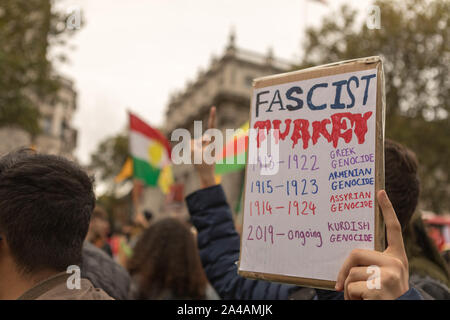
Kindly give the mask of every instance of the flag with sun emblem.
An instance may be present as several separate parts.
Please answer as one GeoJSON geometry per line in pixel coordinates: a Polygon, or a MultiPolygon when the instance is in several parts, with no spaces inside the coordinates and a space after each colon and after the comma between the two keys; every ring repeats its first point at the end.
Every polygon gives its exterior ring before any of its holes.
{"type": "Polygon", "coordinates": [[[171,150],[169,142],[161,132],[151,127],[134,114],[129,114],[130,120],[129,143],[130,152],[133,162],[133,177],[142,181],[148,186],[156,186],[162,184],[161,178],[167,181],[167,168],[170,168],[171,159],[171,150]]]}

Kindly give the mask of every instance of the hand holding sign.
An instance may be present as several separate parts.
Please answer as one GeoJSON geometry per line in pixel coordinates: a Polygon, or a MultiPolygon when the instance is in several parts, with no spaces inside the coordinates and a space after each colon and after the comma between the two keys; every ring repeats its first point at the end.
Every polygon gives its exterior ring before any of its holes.
{"type": "Polygon", "coordinates": [[[384,114],[383,97],[384,93],[382,61],[377,57],[368,57],[277,75],[254,79],[249,123],[248,156],[245,177],[243,227],[239,272],[240,276],[321,288],[334,289],[340,268],[353,249],[383,250],[384,234],[381,224],[381,213],[375,204],[376,190],[384,184],[383,147],[384,114]]]}
{"type": "Polygon", "coordinates": [[[380,190],[377,195],[377,198],[382,211],[386,227],[388,246],[384,252],[379,252],[370,250],[356,249],[352,251],[344,263],[339,273],[335,289],[339,291],[344,290],[345,299],[395,299],[404,294],[409,288],[408,279],[409,275],[408,270],[408,260],[406,255],[402,236],[401,227],[393,207],[384,190],[380,190]],[[369,286],[368,279],[371,273],[368,266],[375,266],[379,268],[378,274],[373,279],[375,283],[379,283],[379,286],[369,286]]]}

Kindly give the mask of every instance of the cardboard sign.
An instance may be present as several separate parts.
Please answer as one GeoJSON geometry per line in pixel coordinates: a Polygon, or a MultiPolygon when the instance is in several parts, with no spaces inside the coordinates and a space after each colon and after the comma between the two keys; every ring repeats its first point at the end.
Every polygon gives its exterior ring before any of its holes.
{"type": "Polygon", "coordinates": [[[254,80],[250,117],[250,127],[257,130],[249,135],[249,149],[245,176],[244,217],[239,268],[239,274],[247,277],[321,288],[334,289],[339,270],[352,249],[360,248],[380,251],[384,249],[384,226],[376,199],[376,191],[384,188],[384,84],[382,63],[379,57],[371,57],[336,63],[254,80]]]}

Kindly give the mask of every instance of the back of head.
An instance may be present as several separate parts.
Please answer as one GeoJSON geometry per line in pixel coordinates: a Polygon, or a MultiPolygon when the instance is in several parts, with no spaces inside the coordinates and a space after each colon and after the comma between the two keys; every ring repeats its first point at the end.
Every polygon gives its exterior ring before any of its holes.
{"type": "Polygon", "coordinates": [[[142,299],[162,299],[166,298],[189,299],[204,299],[207,281],[201,262],[198,250],[194,236],[186,224],[174,218],[166,218],[152,224],[143,234],[133,250],[134,254],[129,262],[128,267],[131,274],[138,282],[138,289],[135,298],[142,299]]]}
{"type": "Polygon", "coordinates": [[[415,155],[411,150],[400,144],[386,138],[385,145],[385,189],[392,203],[400,223],[403,229],[407,226],[417,206],[419,197],[420,187],[417,170],[418,170],[418,163],[415,155]]]}
{"type": "MultiPolygon", "coordinates": [[[[414,153],[403,145],[387,139],[385,142],[385,184],[386,191],[392,203],[398,218],[402,226],[406,253],[409,261],[409,267],[411,275],[411,279],[417,276],[431,276],[432,279],[436,279],[447,284],[449,283],[449,276],[444,263],[437,249],[432,241],[428,236],[420,212],[415,212],[418,202],[420,190],[420,183],[418,177],[418,162],[414,153]]],[[[429,280],[427,285],[431,291],[427,293],[430,294],[434,286],[429,280]]],[[[427,292],[428,289],[421,288],[427,292]]]]}
{"type": "Polygon", "coordinates": [[[44,270],[63,271],[70,265],[75,265],[81,262],[82,245],[87,232],[91,213],[95,204],[95,198],[92,181],[84,171],[74,163],[58,156],[38,154],[29,149],[22,149],[6,155],[0,158],[0,234],[6,242],[12,257],[19,270],[25,274],[30,274],[44,270]]]}

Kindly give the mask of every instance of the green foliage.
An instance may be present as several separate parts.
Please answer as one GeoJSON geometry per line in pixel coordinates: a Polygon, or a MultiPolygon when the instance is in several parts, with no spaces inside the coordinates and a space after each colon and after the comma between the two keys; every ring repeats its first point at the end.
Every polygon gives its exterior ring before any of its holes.
{"type": "Polygon", "coordinates": [[[338,14],[334,13],[325,19],[319,29],[308,29],[305,47],[305,55],[301,68],[355,58],[378,55],[384,59],[387,113],[386,122],[386,136],[404,144],[416,152],[421,166],[420,176],[422,185],[421,207],[439,212],[450,211],[450,187],[449,183],[450,143],[450,62],[450,1],[406,0],[380,0],[375,2],[381,9],[381,29],[368,29],[365,24],[357,25],[356,12],[347,6],[343,6],[338,14]]]}
{"type": "Polygon", "coordinates": [[[96,172],[99,180],[108,183],[113,183],[113,179],[120,171],[128,155],[128,136],[124,134],[119,134],[108,138],[107,138],[100,143],[96,151],[91,156],[90,168],[96,172]]]}
{"type": "Polygon", "coordinates": [[[130,216],[132,211],[130,194],[121,198],[117,196],[118,184],[115,183],[114,179],[120,172],[129,154],[128,141],[128,135],[124,133],[120,133],[106,138],[100,142],[95,152],[91,154],[91,158],[89,166],[90,170],[95,173],[97,182],[103,189],[97,199],[97,204],[103,207],[110,215],[112,228],[116,228],[118,221],[118,217],[113,215],[118,211],[130,216]]]}
{"type": "Polygon", "coordinates": [[[5,105],[0,105],[0,127],[10,125],[16,125],[22,128],[33,135],[34,135],[40,132],[40,128],[38,122],[39,113],[38,109],[29,105],[27,100],[22,103],[18,103],[5,105]]]}
{"type": "Polygon", "coordinates": [[[63,45],[67,35],[74,32],[66,29],[64,24],[65,18],[63,14],[52,9],[53,1],[49,0],[1,0],[0,5],[0,126],[7,125],[18,125],[34,135],[39,133],[39,114],[37,106],[44,101],[55,101],[60,81],[54,76],[52,64],[48,57],[50,47],[63,45]]]}

